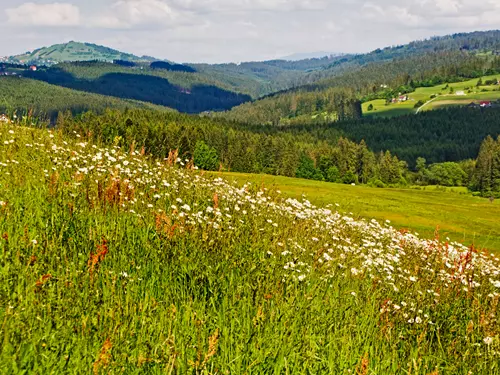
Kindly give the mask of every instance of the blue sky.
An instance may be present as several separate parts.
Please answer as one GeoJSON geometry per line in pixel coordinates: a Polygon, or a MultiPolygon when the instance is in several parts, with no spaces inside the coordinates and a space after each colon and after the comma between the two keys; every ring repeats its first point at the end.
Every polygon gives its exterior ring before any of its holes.
{"type": "Polygon", "coordinates": [[[327,0],[73,0],[43,1],[1,0],[4,22],[0,22],[0,56],[21,53],[38,47],[75,40],[97,43],[140,55],[150,55],[179,62],[233,62],[270,59],[301,52],[327,51],[336,52],[365,52],[380,47],[404,43],[417,39],[456,32],[494,29],[500,26],[500,0],[494,0],[327,0]]]}

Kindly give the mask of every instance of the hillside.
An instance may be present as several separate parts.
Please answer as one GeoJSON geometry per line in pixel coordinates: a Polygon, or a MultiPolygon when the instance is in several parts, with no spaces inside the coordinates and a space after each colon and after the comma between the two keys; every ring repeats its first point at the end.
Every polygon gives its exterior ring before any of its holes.
{"type": "MultiPolygon", "coordinates": [[[[259,62],[247,62],[240,64],[190,64],[186,66],[198,71],[206,77],[211,77],[232,90],[241,93],[248,94],[255,98],[301,84],[310,71],[324,68],[340,58],[337,56],[317,58],[306,58],[292,61],[278,60],[259,62]]],[[[132,54],[118,51],[110,48],[89,43],[71,42],[37,49],[32,52],[9,57],[6,62],[12,63],[44,65],[49,66],[63,62],[73,62],[90,61],[111,62],[119,60],[125,62],[140,63],[144,67],[148,67],[150,63],[158,60],[148,56],[139,57],[132,54]]]]}
{"type": "Polygon", "coordinates": [[[16,77],[0,77],[0,114],[5,113],[10,114],[17,113],[20,115],[29,113],[34,117],[40,117],[55,120],[59,112],[69,111],[74,114],[78,114],[88,111],[93,111],[100,114],[109,108],[123,109],[130,108],[147,108],[162,111],[171,110],[165,107],[156,106],[148,103],[131,100],[124,100],[112,97],[78,91],[57,86],[38,81],[16,77]]]}
{"type": "Polygon", "coordinates": [[[333,63],[343,58],[342,56],[327,56],[320,58],[309,58],[301,60],[288,61],[286,60],[275,60],[259,62],[244,62],[240,64],[236,64],[232,63],[211,65],[207,64],[189,64],[198,71],[211,76],[231,86],[237,91],[250,94],[255,99],[280,91],[303,85],[308,82],[312,72],[317,72],[321,71],[333,63]]]}
{"type": "Polygon", "coordinates": [[[63,63],[47,68],[41,68],[36,71],[26,71],[22,76],[79,91],[105,95],[125,99],[132,99],[172,108],[182,112],[193,113],[218,110],[226,110],[250,100],[249,96],[231,91],[229,87],[207,75],[196,73],[170,71],[163,69],[154,69],[141,65],[128,67],[118,64],[99,62],[75,62],[71,63],[63,63]]]}
{"type": "Polygon", "coordinates": [[[140,57],[131,54],[118,51],[111,48],[89,43],[84,43],[71,41],[70,43],[58,44],[48,47],[43,47],[27,53],[10,57],[9,62],[28,64],[38,64],[49,65],[61,62],[78,61],[90,61],[94,60],[111,62],[115,60],[134,61],[132,62],[145,61],[154,61],[153,58],[144,56],[140,57]]]}
{"type": "Polygon", "coordinates": [[[380,189],[364,186],[357,186],[259,174],[225,173],[217,172],[213,174],[231,181],[235,180],[241,185],[249,183],[281,191],[287,197],[298,199],[304,196],[314,205],[325,206],[332,202],[338,203],[341,209],[352,213],[356,216],[381,221],[390,220],[392,225],[398,228],[405,228],[418,233],[423,237],[435,239],[437,227],[441,237],[468,244],[500,254],[500,228],[498,224],[500,217],[500,201],[490,202],[483,198],[470,196],[466,188],[455,187],[446,189],[433,186],[408,188],[396,188],[380,189]]]}
{"type": "Polygon", "coordinates": [[[363,103],[363,114],[366,116],[379,117],[390,117],[450,107],[457,106],[465,106],[473,103],[480,107],[482,102],[491,102],[493,106],[500,98],[500,88],[498,81],[500,74],[496,74],[459,82],[442,84],[434,86],[417,88],[415,91],[402,95],[402,100],[397,96],[391,100],[385,99],[377,99],[363,103]]]}
{"type": "Polygon", "coordinates": [[[352,91],[358,100],[367,101],[395,96],[413,91],[419,87],[427,87],[449,82],[458,82],[500,72],[500,57],[495,53],[498,47],[495,36],[500,36],[500,32],[490,32],[463,34],[411,43],[405,46],[393,47],[375,51],[366,55],[346,56],[339,59],[329,67],[315,70],[302,79],[302,85],[271,96],[255,102],[251,105],[245,104],[224,115],[228,118],[255,124],[269,122],[286,124],[290,122],[307,123],[325,123],[338,116],[328,110],[327,93],[333,89],[343,89],[352,91]],[[302,98],[307,102],[299,112],[295,106],[281,109],[280,118],[276,122],[276,112],[269,110],[276,107],[278,102],[293,102],[302,98]],[[491,53],[484,53],[489,48],[491,53]]]}
{"type": "Polygon", "coordinates": [[[397,230],[389,224],[354,218],[331,204],[325,207],[281,196],[279,192],[251,184],[236,186],[223,179],[204,176],[183,164],[175,151],[166,159],[154,159],[133,149],[91,143],[83,132],[72,138],[57,130],[43,131],[0,124],[0,267],[2,334],[0,361],[5,372],[52,373],[151,373],[206,374],[211,373],[248,374],[369,373],[395,375],[405,371],[414,373],[495,374],[500,371],[498,358],[500,325],[496,317],[500,292],[500,259],[458,243],[424,239],[410,232],[397,230]]]}

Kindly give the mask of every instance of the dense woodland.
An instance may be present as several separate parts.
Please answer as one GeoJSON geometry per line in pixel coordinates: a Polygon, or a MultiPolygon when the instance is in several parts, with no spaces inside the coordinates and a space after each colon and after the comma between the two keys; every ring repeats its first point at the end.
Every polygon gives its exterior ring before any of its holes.
{"type": "Polygon", "coordinates": [[[372,180],[379,185],[406,183],[404,179],[408,164],[401,161],[388,151],[376,155],[368,149],[364,142],[357,144],[337,134],[335,142],[328,143],[318,140],[306,133],[302,134],[253,132],[240,127],[207,118],[194,117],[175,113],[163,113],[139,110],[119,111],[109,110],[100,116],[89,113],[74,118],[69,114],[60,114],[56,124],[69,132],[76,131],[82,135],[91,134],[97,140],[107,143],[117,143],[124,147],[144,147],[144,151],[159,157],[166,157],[171,150],[177,149],[182,157],[189,160],[194,157],[194,161],[201,169],[272,174],[347,183],[367,183],[372,180]]]}
{"type": "Polygon", "coordinates": [[[221,116],[229,120],[252,124],[275,125],[297,125],[315,123],[331,123],[348,119],[360,119],[362,115],[361,102],[357,99],[353,90],[340,88],[330,88],[319,92],[303,91],[299,91],[284,95],[271,96],[256,102],[244,104],[229,112],[216,116],[221,116]]]}
{"type": "Polygon", "coordinates": [[[477,165],[474,174],[471,186],[473,190],[481,192],[485,196],[500,197],[500,135],[496,140],[489,136],[485,140],[482,144],[480,150],[477,160],[477,165]]]}
{"type": "Polygon", "coordinates": [[[17,113],[20,117],[29,113],[34,117],[40,118],[44,120],[55,121],[59,111],[69,111],[74,114],[78,114],[89,110],[99,113],[104,112],[106,108],[115,108],[119,109],[134,108],[147,108],[162,111],[170,110],[167,108],[153,105],[153,104],[131,100],[127,100],[96,94],[73,90],[39,81],[16,77],[0,77],[0,114],[5,113],[12,117],[17,113]]]}
{"type": "Polygon", "coordinates": [[[79,63],[66,63],[33,72],[26,72],[23,76],[56,85],[80,91],[95,93],[125,99],[132,99],[172,108],[187,113],[198,113],[210,110],[225,110],[250,100],[249,96],[229,91],[220,87],[212,80],[200,75],[186,72],[170,72],[165,69],[146,69],[138,67],[127,67],[115,64],[95,62],[81,62],[79,63]],[[177,84],[182,82],[183,86],[177,84]]]}

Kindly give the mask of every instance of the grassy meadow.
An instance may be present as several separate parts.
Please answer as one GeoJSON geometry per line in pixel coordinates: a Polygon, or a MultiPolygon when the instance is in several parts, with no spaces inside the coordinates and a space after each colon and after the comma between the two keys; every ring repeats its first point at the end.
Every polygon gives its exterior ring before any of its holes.
{"type": "MultiPolygon", "coordinates": [[[[0,123],[0,372],[8,374],[243,374],[500,374],[500,359],[500,258],[474,251],[459,244],[425,239],[374,220],[363,220],[336,210],[336,205],[318,206],[336,201],[353,212],[360,204],[351,192],[352,205],[326,197],[328,190],[298,188],[320,203],[287,197],[286,183],[282,193],[197,172],[190,161],[181,160],[174,151],[164,160],[156,160],[138,151],[89,143],[83,134],[64,135],[61,130],[39,130],[0,123]]],[[[391,201],[391,190],[372,190],[364,199],[375,201],[377,193],[386,194],[384,204],[414,208],[406,191],[391,201]]],[[[451,194],[437,196],[446,211],[446,197],[469,198],[451,194]]],[[[489,216],[498,213],[498,204],[490,206],[489,216]]]]}
{"type": "MultiPolygon", "coordinates": [[[[415,104],[420,101],[427,103],[421,110],[424,111],[456,105],[466,105],[475,102],[496,100],[500,99],[500,95],[499,86],[484,86],[476,87],[479,78],[461,82],[438,85],[438,86],[417,88],[414,92],[408,94],[409,100],[405,102],[386,104],[385,100],[379,99],[363,103],[362,107],[363,115],[377,117],[393,117],[417,112],[415,104]],[[464,91],[465,95],[455,95],[459,91],[464,91]],[[373,110],[368,112],[368,106],[373,104],[373,110]],[[435,95],[437,97],[431,102],[431,97],[435,95]],[[450,94],[450,88],[454,90],[450,94]],[[472,93],[467,93],[469,89],[472,93]]],[[[497,74],[492,76],[485,76],[481,78],[484,81],[500,78],[497,74]]]]}
{"type": "Polygon", "coordinates": [[[364,186],[354,186],[276,176],[232,173],[223,173],[223,177],[236,180],[242,183],[251,182],[257,185],[279,190],[287,196],[299,199],[304,195],[308,200],[317,205],[338,204],[341,211],[355,215],[356,217],[373,218],[380,221],[389,220],[396,228],[412,230],[427,238],[434,238],[437,228],[440,237],[445,240],[448,236],[451,240],[461,242],[468,245],[474,244],[478,248],[491,250],[500,254],[500,201],[490,202],[486,199],[469,195],[466,188],[441,188],[429,186],[415,189],[381,189],[364,186]]]}

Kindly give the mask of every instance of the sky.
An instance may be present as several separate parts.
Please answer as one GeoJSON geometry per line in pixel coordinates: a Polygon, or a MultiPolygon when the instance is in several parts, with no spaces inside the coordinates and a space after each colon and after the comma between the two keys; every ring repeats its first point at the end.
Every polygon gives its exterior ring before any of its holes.
{"type": "Polygon", "coordinates": [[[433,36],[461,32],[496,29],[500,27],[500,0],[248,0],[59,0],[55,2],[48,0],[1,0],[0,14],[4,17],[0,27],[0,56],[19,54],[39,47],[71,41],[92,42],[139,55],[147,55],[179,62],[237,62],[273,59],[293,54],[320,51],[347,53],[367,52],[377,48],[401,44],[433,36]]]}

